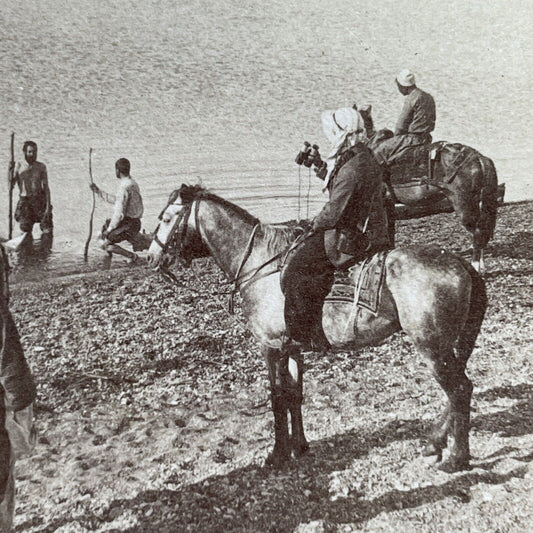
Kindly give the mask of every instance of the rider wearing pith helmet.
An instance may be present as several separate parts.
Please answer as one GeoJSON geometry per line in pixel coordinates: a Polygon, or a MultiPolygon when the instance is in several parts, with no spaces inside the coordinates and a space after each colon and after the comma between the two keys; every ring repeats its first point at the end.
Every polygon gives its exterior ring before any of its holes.
{"type": "Polygon", "coordinates": [[[435,102],[432,96],[418,88],[415,81],[415,75],[408,69],[404,69],[396,76],[396,82],[399,92],[406,97],[402,111],[396,125],[395,135],[406,135],[417,136],[417,142],[414,144],[422,144],[431,142],[431,133],[435,126],[436,115],[435,108],[435,102]]]}

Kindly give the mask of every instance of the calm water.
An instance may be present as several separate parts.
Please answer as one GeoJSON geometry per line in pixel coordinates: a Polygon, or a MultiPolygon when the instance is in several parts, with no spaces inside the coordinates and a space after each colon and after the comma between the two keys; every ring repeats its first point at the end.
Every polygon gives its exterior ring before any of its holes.
{"type": "MultiPolygon", "coordinates": [[[[314,215],[324,202],[319,180],[303,171],[300,176],[293,159],[304,139],[326,146],[319,119],[321,110],[365,102],[373,103],[376,125],[393,127],[403,101],[394,84],[395,73],[407,66],[417,73],[418,84],[436,97],[438,117],[434,138],[467,143],[494,159],[509,200],[533,199],[531,168],[533,162],[531,97],[533,50],[529,1],[490,2],[386,0],[288,2],[284,0],[266,2],[230,0],[190,0],[180,5],[174,0],[72,0],[68,3],[58,0],[7,0],[3,2],[0,36],[2,75],[0,79],[0,167],[8,168],[10,132],[15,130],[17,158],[23,141],[29,137],[39,144],[39,158],[48,165],[55,219],[55,237],[51,254],[37,250],[33,257],[20,261],[18,277],[41,271],[51,275],[100,266],[103,252],[91,247],[89,265],[83,265],[82,252],[87,235],[92,197],[88,187],[88,153],[93,147],[93,177],[106,191],[115,192],[114,161],[123,156],[132,161],[132,174],[141,186],[146,206],[143,226],[150,232],[169,193],[183,182],[201,183],[269,222],[314,215]]],[[[0,180],[0,235],[7,235],[7,201],[5,179],[0,180]]],[[[99,227],[112,207],[98,202],[94,226],[99,227]]]]}

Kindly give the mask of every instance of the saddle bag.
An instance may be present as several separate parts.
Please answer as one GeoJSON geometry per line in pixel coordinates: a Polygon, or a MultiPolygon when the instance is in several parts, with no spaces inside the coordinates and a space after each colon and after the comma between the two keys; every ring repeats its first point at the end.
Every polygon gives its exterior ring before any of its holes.
{"type": "Polygon", "coordinates": [[[328,258],[333,265],[337,269],[343,270],[350,267],[357,261],[365,256],[369,245],[369,240],[364,233],[345,229],[336,229],[326,232],[325,239],[325,245],[328,258]]]}

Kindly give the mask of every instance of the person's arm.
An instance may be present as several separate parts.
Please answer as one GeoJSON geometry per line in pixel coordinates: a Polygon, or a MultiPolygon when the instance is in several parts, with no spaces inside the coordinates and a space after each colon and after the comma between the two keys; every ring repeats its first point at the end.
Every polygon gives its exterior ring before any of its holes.
{"type": "Polygon", "coordinates": [[[18,184],[20,192],[21,186],[19,172],[21,166],[20,162],[14,163],[16,162],[10,162],[8,170],[8,181],[12,190],[16,184],[18,184]]]}
{"type": "Polygon", "coordinates": [[[413,119],[414,108],[413,108],[411,100],[407,97],[406,98],[401,113],[398,119],[395,131],[395,135],[406,134],[413,119]]]}
{"type": "Polygon", "coordinates": [[[356,185],[356,180],[352,168],[346,166],[339,171],[334,181],[329,200],[325,205],[322,210],[315,218],[313,222],[313,231],[327,230],[335,228],[343,214],[354,193],[356,185]]]}
{"type": "Polygon", "coordinates": [[[114,206],[114,211],[108,227],[106,232],[108,233],[116,228],[123,219],[125,215],[127,205],[128,197],[128,192],[126,188],[122,187],[121,186],[117,194],[114,206]]]}
{"type": "Polygon", "coordinates": [[[43,165],[43,169],[41,175],[41,186],[45,193],[46,203],[45,209],[45,213],[49,213],[51,206],[51,198],[49,186],[48,182],[47,169],[45,165],[43,165]]]}
{"type": "Polygon", "coordinates": [[[112,194],[106,192],[99,188],[96,184],[92,183],[90,185],[91,190],[101,199],[106,202],[111,204],[115,204],[116,198],[116,196],[112,194]]]}

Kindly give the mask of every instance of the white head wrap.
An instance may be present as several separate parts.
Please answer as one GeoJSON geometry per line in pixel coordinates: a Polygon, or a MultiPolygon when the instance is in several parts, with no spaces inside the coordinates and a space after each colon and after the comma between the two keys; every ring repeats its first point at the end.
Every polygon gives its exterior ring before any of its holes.
{"type": "Polygon", "coordinates": [[[335,165],[337,156],[348,148],[355,145],[357,141],[362,140],[365,136],[364,124],[361,116],[354,108],[340,108],[335,111],[327,110],[322,113],[321,117],[324,133],[332,145],[332,150],[328,155],[326,161],[328,168],[328,173],[326,178],[324,187],[327,187],[331,173],[335,165]]]}
{"type": "Polygon", "coordinates": [[[415,77],[413,73],[408,69],[405,69],[400,72],[396,78],[396,80],[401,86],[408,87],[415,85],[415,77]]]}

